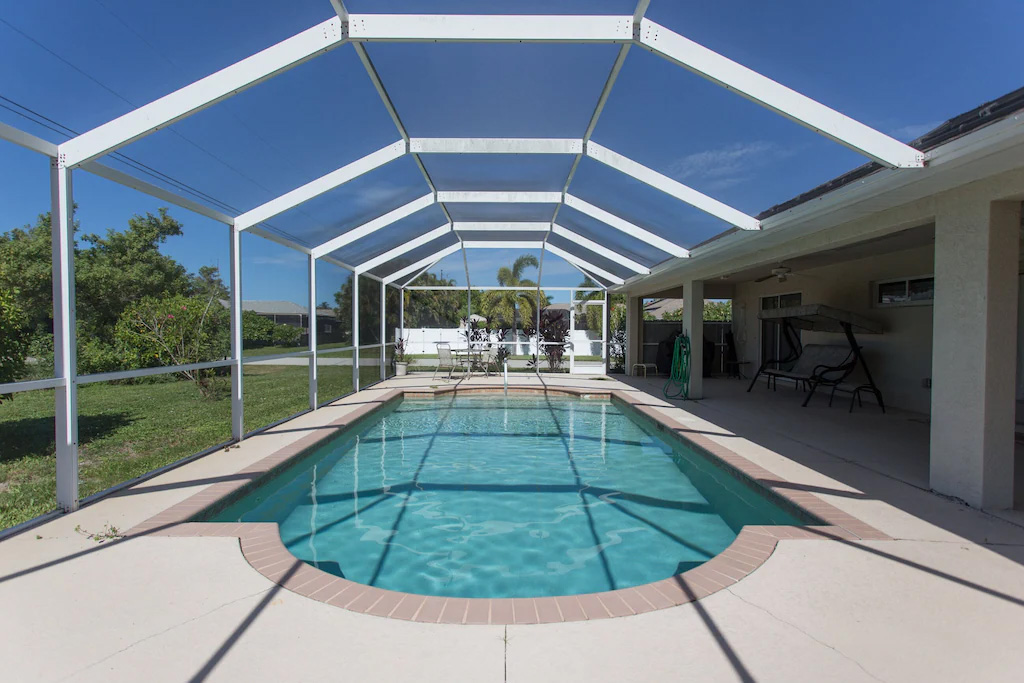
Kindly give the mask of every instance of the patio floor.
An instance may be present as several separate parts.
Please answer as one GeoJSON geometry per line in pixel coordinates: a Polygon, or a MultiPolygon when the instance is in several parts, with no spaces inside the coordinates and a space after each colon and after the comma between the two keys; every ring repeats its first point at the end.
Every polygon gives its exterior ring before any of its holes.
{"type": "MultiPolygon", "coordinates": [[[[649,680],[1012,680],[1024,669],[1024,527],[928,493],[925,487],[927,426],[908,414],[827,408],[825,400],[802,411],[792,392],[744,394],[741,383],[716,380],[703,402],[668,402],[661,399],[660,380],[628,378],[629,384],[569,376],[544,378],[546,383],[646,391],[645,402],[894,537],[892,541],[782,541],[764,565],[734,585],[689,605],[603,621],[523,626],[428,625],[358,614],[299,596],[265,579],[244,560],[236,538],[142,537],[98,544],[76,531],[101,532],[108,524],[125,530],[341,416],[389,387],[431,385],[428,375],[392,380],[158,477],[0,544],[0,654],[4,680],[375,680],[502,681],[633,680],[641,672],[649,680]]],[[[516,376],[515,384],[538,383],[537,377],[516,376]]],[[[500,379],[473,378],[470,383],[500,383],[500,379]]]]}

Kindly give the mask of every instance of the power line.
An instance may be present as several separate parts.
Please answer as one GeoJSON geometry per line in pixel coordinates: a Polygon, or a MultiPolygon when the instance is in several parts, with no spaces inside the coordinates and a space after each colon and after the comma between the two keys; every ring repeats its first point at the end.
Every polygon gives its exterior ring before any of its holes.
{"type": "MultiPolygon", "coordinates": [[[[190,185],[126,155],[115,151],[109,155],[141,173],[170,184],[175,188],[237,215],[243,211],[190,185]]],[[[32,36],[0,17],[0,22],[65,65],[77,72],[130,106],[136,108],[136,104],[54,51],[32,36]]],[[[48,129],[66,136],[76,136],[80,133],[26,106],[0,95],[0,98],[42,120],[35,120],[21,112],[13,110],[8,106],[3,107],[48,129]],[[40,121],[45,121],[65,130],[59,131],[40,121]]],[[[207,149],[175,130],[168,128],[167,130],[179,138],[269,194],[274,194],[271,190],[207,149]]],[[[283,155],[254,131],[247,124],[232,113],[233,117],[252,134],[280,157],[283,155]]],[[[301,239],[264,221],[265,227],[291,240],[302,243],[301,239]]],[[[139,35],[120,18],[103,5],[99,3],[130,31],[137,36],[139,35]]],[[[170,64],[176,66],[168,59],[143,38],[142,41],[170,64]]],[[[300,208],[302,214],[312,220],[312,216],[300,208]]]]}

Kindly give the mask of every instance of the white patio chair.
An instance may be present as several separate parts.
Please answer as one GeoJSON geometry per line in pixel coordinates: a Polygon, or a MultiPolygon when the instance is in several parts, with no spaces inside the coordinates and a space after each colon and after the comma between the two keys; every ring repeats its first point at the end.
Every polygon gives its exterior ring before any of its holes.
{"type": "Polygon", "coordinates": [[[493,365],[496,372],[500,371],[497,364],[497,347],[491,346],[483,351],[480,362],[485,372],[486,376],[490,376],[490,369],[493,365]]]}
{"type": "Polygon", "coordinates": [[[438,362],[433,375],[432,380],[437,376],[438,372],[447,369],[448,375],[445,381],[450,381],[452,374],[457,367],[463,367],[462,363],[456,359],[452,351],[449,343],[437,343],[438,362]]]}

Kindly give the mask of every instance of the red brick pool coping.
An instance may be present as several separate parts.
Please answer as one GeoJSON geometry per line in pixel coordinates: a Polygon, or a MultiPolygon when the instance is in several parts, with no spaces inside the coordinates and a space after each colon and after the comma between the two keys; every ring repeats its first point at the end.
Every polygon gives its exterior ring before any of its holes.
{"type": "Polygon", "coordinates": [[[510,625],[580,621],[632,615],[689,603],[731,586],[760,567],[773,552],[779,540],[803,539],[826,540],[890,540],[889,536],[833,506],[797,484],[790,483],[709,438],[693,431],[644,402],[647,395],[632,391],[551,387],[509,386],[509,392],[519,394],[575,396],[586,399],[618,399],[646,416],[662,429],[711,456],[733,472],[826,523],[814,526],[745,526],[726,550],[696,568],[663,580],[631,588],[588,594],[552,597],[492,599],[425,596],[377,588],[328,574],[296,558],[284,546],[276,523],[188,522],[202,511],[286,465],[341,429],[399,398],[434,398],[451,394],[502,393],[502,387],[452,387],[392,389],[355,408],[342,417],[236,473],[239,479],[216,483],[127,531],[127,535],[238,537],[243,556],[256,571],[283,588],[318,601],[355,612],[425,623],[510,625]]]}

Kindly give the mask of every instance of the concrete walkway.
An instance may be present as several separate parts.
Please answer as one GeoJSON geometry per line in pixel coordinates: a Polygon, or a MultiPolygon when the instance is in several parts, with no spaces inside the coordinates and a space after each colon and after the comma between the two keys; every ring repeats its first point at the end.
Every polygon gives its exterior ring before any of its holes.
{"type": "MultiPolygon", "coordinates": [[[[809,487],[824,499],[895,537],[885,542],[783,541],[764,565],[733,586],[687,606],[595,622],[510,627],[427,625],[353,613],[302,597],[272,583],[246,564],[235,539],[147,537],[97,543],[80,532],[126,529],[337,418],[386,387],[429,385],[429,377],[417,375],[385,383],[148,481],[72,514],[0,543],[0,679],[7,681],[316,681],[349,680],[492,681],[756,680],[761,681],[1020,681],[1024,659],[1024,527],[944,499],[870,465],[905,444],[894,417],[856,411],[844,432],[812,426],[847,415],[844,408],[806,410],[750,395],[773,419],[732,424],[736,414],[711,409],[714,402],[669,404],[652,388],[647,402],[777,474],[809,487]],[[854,433],[861,441],[837,454],[834,444],[854,433]]],[[[549,383],[609,388],[618,382],[565,377],[543,378],[549,383]]],[[[500,383],[500,378],[474,378],[472,383],[500,383]]],[[[540,381],[523,376],[516,383],[540,381]]]]}

